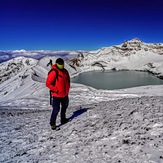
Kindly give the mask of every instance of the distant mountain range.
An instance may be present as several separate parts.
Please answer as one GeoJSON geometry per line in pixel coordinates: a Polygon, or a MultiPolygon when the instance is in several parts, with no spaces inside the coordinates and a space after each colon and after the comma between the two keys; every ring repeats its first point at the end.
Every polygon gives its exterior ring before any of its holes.
{"type": "Polygon", "coordinates": [[[33,58],[38,60],[46,56],[60,56],[66,58],[66,56],[77,55],[81,53],[82,52],[82,53],[86,53],[86,51],[64,51],[65,50],[61,51],[57,51],[45,50],[26,50],[22,49],[20,50],[16,50],[0,51],[0,63],[7,61],[16,57],[21,57],[19,56],[24,57],[33,58]]]}
{"type": "Polygon", "coordinates": [[[158,71],[157,73],[153,68],[157,67],[156,62],[162,65],[163,49],[163,44],[159,43],[160,44],[145,43],[140,40],[136,38],[125,42],[119,45],[114,46],[106,47],[93,51],[52,51],[48,50],[44,51],[45,50],[31,51],[24,50],[4,51],[0,51],[0,63],[1,61],[0,68],[1,66],[0,75],[0,83],[1,83],[22,70],[25,67],[32,67],[37,64],[39,60],[47,56],[50,57],[54,56],[55,57],[63,57],[71,67],[72,67],[78,72],[85,71],[89,71],[93,69],[127,69],[142,70],[144,71],[146,66],[146,70],[152,72],[156,74],[162,79],[162,73],[158,71]]]}
{"type": "Polygon", "coordinates": [[[123,43],[122,44],[108,47],[104,47],[100,49],[93,51],[84,51],[80,50],[76,51],[69,51],[61,50],[63,51],[44,50],[23,50],[25,49],[17,50],[13,50],[4,51],[0,50],[0,63],[14,58],[17,57],[21,56],[33,58],[38,60],[48,55],[49,56],[60,56],[64,57],[73,55],[88,54],[88,55],[92,54],[103,55],[107,54],[112,55],[116,55],[120,54],[124,56],[134,54],[139,51],[143,51],[157,53],[161,55],[163,55],[163,43],[157,43],[159,44],[153,43],[145,43],[140,40],[136,38],[128,41],[127,40],[123,43]]]}

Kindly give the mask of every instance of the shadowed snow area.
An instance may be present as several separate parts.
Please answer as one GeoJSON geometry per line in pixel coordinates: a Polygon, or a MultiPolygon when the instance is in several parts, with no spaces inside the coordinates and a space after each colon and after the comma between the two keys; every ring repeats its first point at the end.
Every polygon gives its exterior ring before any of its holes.
{"type": "MultiPolygon", "coordinates": [[[[54,131],[50,129],[49,124],[50,110],[22,110],[0,109],[0,150],[1,151],[0,158],[0,162],[30,162],[49,163],[54,162],[61,163],[66,162],[77,163],[104,163],[115,163],[119,162],[128,163],[133,163],[137,162],[146,163],[148,162],[163,163],[163,97],[155,96],[150,97],[147,97],[124,99],[106,102],[101,102],[98,104],[87,105],[80,107],[68,107],[67,115],[73,119],[68,123],[62,126],[59,131],[54,131]]],[[[57,122],[59,125],[59,117],[57,122]]]]}

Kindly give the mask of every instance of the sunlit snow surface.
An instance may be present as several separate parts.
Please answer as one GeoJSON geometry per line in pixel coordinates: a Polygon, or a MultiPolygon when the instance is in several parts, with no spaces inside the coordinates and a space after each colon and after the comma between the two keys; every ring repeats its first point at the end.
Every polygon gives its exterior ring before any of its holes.
{"type": "MultiPolygon", "coordinates": [[[[73,118],[70,122],[60,127],[60,131],[54,131],[50,129],[49,121],[52,109],[49,103],[49,91],[45,86],[45,79],[49,69],[46,65],[52,58],[54,62],[56,58],[48,56],[38,61],[34,59],[30,59],[20,57],[0,64],[0,75],[1,79],[0,90],[0,162],[7,163],[14,162],[27,163],[25,162],[36,163],[120,163],[163,163],[163,85],[147,86],[116,90],[99,90],[80,84],[71,83],[71,88],[69,97],[71,101],[67,110],[67,117],[73,118]]],[[[134,50],[134,54],[126,56],[121,56],[119,49],[105,48],[87,55],[82,62],[83,67],[79,67],[76,71],[66,63],[65,65],[71,76],[75,75],[81,72],[99,69],[101,67],[92,67],[91,62],[104,60],[107,65],[106,69],[114,68],[119,69],[140,70],[149,71],[163,76],[163,55],[158,54],[148,45],[141,43],[142,48],[140,51],[134,50]],[[148,52],[142,50],[149,47],[148,52]]],[[[60,118],[58,115],[57,124],[60,124],[60,118]]]]}
{"type": "MultiPolygon", "coordinates": [[[[49,126],[50,109],[41,111],[33,110],[19,110],[19,108],[7,110],[2,108],[0,111],[0,148],[1,152],[0,157],[0,162],[43,162],[41,163],[52,162],[62,163],[67,162],[78,163],[88,162],[92,163],[107,162],[116,162],[133,163],[142,162],[146,163],[153,162],[159,163],[163,162],[163,97],[157,97],[147,97],[124,99],[106,102],[101,102],[97,104],[85,105],[78,107],[69,107],[67,113],[68,117],[74,118],[70,122],[61,127],[60,131],[52,131],[49,126]]],[[[59,125],[59,118],[57,122],[59,125]]]]}
{"type": "MultiPolygon", "coordinates": [[[[72,117],[72,121],[66,124],[58,131],[53,131],[50,129],[49,120],[51,113],[51,107],[49,104],[49,92],[43,83],[35,82],[32,83],[30,79],[27,85],[21,86],[22,91],[17,91],[9,96],[12,99],[1,99],[0,114],[0,162],[8,163],[9,162],[33,162],[52,163],[50,162],[63,163],[67,162],[75,163],[114,162],[135,163],[139,162],[144,163],[152,162],[159,163],[163,162],[163,86],[149,86],[111,91],[107,90],[99,90],[79,84],[71,84],[70,99],[70,104],[67,113],[67,117],[72,117]],[[14,98],[16,92],[16,97],[14,98]]],[[[60,124],[60,119],[58,116],[57,124],[60,124]]]]}

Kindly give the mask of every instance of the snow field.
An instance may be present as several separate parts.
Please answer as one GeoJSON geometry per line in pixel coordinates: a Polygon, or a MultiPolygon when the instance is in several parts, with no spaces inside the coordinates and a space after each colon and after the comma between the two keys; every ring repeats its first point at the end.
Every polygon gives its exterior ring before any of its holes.
{"type": "MultiPolygon", "coordinates": [[[[150,97],[144,97],[138,98],[123,99],[95,104],[87,105],[79,107],[70,107],[67,111],[67,116],[72,117],[72,121],[62,126],[59,131],[55,131],[51,130],[49,124],[50,110],[21,110],[1,109],[0,112],[0,148],[1,152],[0,157],[0,162],[23,162],[21,163],[30,162],[49,163],[53,162],[60,163],[66,162],[77,163],[98,163],[105,162],[115,163],[119,162],[128,163],[133,163],[137,162],[146,163],[163,163],[163,97],[156,96],[150,97]]],[[[59,125],[59,116],[57,122],[59,125]]]]}

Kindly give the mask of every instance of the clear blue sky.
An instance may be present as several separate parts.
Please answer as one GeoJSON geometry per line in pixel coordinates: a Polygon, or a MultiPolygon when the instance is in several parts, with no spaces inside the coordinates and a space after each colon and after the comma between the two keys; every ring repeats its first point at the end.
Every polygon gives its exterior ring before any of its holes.
{"type": "Polygon", "coordinates": [[[145,42],[152,42],[159,43],[163,42],[163,0],[91,0],[0,0],[0,50],[10,50],[17,49],[36,50],[40,49],[47,50],[91,50],[100,48],[106,46],[121,44],[124,40],[129,40],[136,37],[145,42]]]}

